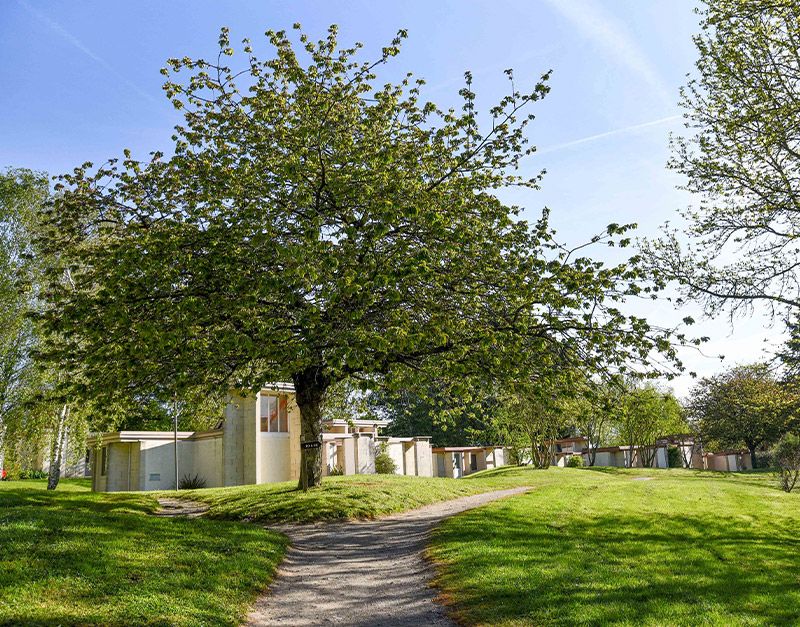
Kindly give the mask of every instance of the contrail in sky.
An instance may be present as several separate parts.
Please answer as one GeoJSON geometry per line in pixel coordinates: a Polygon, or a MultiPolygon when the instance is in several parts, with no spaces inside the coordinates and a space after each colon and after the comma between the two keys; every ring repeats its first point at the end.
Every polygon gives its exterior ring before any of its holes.
{"type": "Polygon", "coordinates": [[[661,101],[669,100],[671,91],[665,84],[643,50],[634,39],[630,37],[625,26],[613,17],[605,13],[597,3],[585,0],[545,0],[548,4],[587,38],[593,41],[620,65],[635,73],[654,90],[661,101]]]}
{"type": "Polygon", "coordinates": [[[160,104],[160,101],[128,79],[104,59],[96,54],[61,25],[30,5],[26,0],[17,0],[18,4],[24,8],[27,12],[50,28],[72,45],[105,69],[109,73],[126,85],[140,96],[155,104],[160,104]]]}
{"type": "Polygon", "coordinates": [[[610,137],[627,133],[642,129],[667,123],[681,119],[682,115],[673,115],[664,118],[620,128],[593,135],[546,147],[535,152],[535,154],[544,154],[610,137]]]}

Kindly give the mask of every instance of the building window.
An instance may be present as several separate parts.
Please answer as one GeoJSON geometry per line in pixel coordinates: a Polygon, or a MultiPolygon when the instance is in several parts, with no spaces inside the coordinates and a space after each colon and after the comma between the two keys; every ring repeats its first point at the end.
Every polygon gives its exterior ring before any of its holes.
{"type": "Polygon", "coordinates": [[[108,447],[102,447],[101,452],[101,465],[100,472],[101,476],[107,475],[108,465],[108,447]]]}
{"type": "Polygon", "coordinates": [[[288,397],[285,395],[276,396],[272,395],[261,395],[261,413],[260,420],[262,433],[288,433],[288,397]]]}

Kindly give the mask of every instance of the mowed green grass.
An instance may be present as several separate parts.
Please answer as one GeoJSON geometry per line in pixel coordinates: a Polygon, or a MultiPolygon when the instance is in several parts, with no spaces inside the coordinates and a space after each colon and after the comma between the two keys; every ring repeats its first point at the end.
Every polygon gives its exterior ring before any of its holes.
{"type": "Polygon", "coordinates": [[[677,470],[553,469],[546,471],[527,471],[534,490],[449,519],[436,531],[428,554],[437,564],[437,585],[459,619],[470,625],[602,625],[755,625],[800,624],[800,495],[780,492],[774,475],[761,473],[733,474],[677,470]]]}
{"type": "Polygon", "coordinates": [[[298,490],[296,482],[184,491],[182,497],[207,503],[210,507],[207,517],[266,523],[303,523],[347,519],[369,519],[415,508],[437,502],[488,491],[524,485],[533,477],[527,469],[508,468],[498,472],[483,472],[463,479],[429,478],[389,475],[357,475],[324,478],[321,486],[305,492],[298,490]]]}
{"type": "Polygon", "coordinates": [[[257,594],[265,588],[285,550],[285,537],[252,525],[208,520],[158,518],[150,515],[157,507],[154,497],[144,494],[92,494],[86,480],[63,480],[56,492],[46,492],[44,481],[0,482],[0,625],[239,625],[257,594]]]}

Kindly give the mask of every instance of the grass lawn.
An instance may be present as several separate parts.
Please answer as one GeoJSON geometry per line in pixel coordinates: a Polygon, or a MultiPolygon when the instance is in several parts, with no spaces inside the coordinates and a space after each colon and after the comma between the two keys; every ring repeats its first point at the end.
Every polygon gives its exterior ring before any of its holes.
{"type": "Polygon", "coordinates": [[[157,518],[149,515],[157,506],[153,496],[142,494],[92,494],[86,480],[64,480],[55,492],[46,492],[45,481],[0,482],[0,625],[202,625],[239,624],[256,595],[266,586],[285,550],[284,536],[250,525],[210,520],[157,518]]]}
{"type": "Polygon", "coordinates": [[[437,584],[465,624],[492,625],[611,624],[642,625],[767,625],[800,623],[800,494],[785,494],[778,489],[774,475],[760,473],[730,474],[677,470],[555,469],[527,472],[535,491],[448,519],[436,532],[429,553],[438,566],[437,584]]]}
{"type": "Polygon", "coordinates": [[[509,468],[497,472],[487,471],[462,479],[428,478],[388,475],[361,475],[324,478],[321,486],[304,493],[296,489],[297,483],[293,482],[185,491],[181,493],[185,498],[204,502],[210,505],[208,517],[265,523],[308,522],[353,518],[368,519],[419,507],[441,501],[493,490],[525,485],[533,478],[527,469],[509,468]]]}

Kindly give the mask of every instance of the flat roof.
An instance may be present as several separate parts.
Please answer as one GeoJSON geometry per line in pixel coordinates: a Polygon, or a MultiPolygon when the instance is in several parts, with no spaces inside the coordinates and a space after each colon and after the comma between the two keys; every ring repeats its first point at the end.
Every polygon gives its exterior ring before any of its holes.
{"type": "Polygon", "coordinates": [[[472,452],[489,450],[490,449],[500,448],[502,447],[491,445],[486,446],[475,446],[453,447],[435,447],[430,450],[435,453],[458,452],[472,452]]]}
{"type": "MultiPolygon", "coordinates": [[[[87,444],[92,445],[99,443],[102,445],[113,443],[128,443],[142,441],[154,441],[167,440],[172,441],[175,437],[175,431],[118,431],[101,434],[92,434],[87,439],[87,444]]],[[[220,437],[222,437],[223,433],[222,429],[207,431],[177,431],[177,440],[193,440],[220,437]]]]}
{"type": "Polygon", "coordinates": [[[323,421],[323,425],[347,426],[352,425],[359,427],[364,427],[375,426],[384,427],[389,425],[389,420],[378,419],[374,420],[360,419],[347,420],[343,419],[334,419],[323,421]]]}

